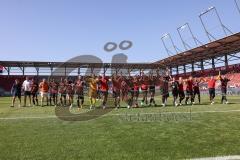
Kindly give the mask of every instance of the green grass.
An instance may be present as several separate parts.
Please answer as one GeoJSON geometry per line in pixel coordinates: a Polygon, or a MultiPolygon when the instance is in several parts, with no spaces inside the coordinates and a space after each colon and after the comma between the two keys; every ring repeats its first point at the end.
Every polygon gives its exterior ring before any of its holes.
{"type": "MultiPolygon", "coordinates": [[[[240,112],[235,110],[240,110],[240,102],[239,97],[229,97],[229,101],[233,104],[223,105],[218,103],[212,106],[208,104],[208,100],[203,97],[203,105],[185,106],[177,108],[173,107],[149,107],[134,109],[130,109],[122,108],[118,110],[114,110],[102,117],[89,121],[71,122],[63,121],[54,117],[47,118],[55,115],[54,107],[38,107],[10,108],[10,98],[0,98],[0,160],[19,159],[64,159],[81,159],[85,160],[90,159],[104,160],[113,159],[135,159],[139,160],[154,159],[158,160],[175,159],[183,159],[218,156],[229,155],[240,155],[240,112]],[[120,119],[114,114],[125,114],[179,112],[189,112],[191,108],[192,120],[178,121],[166,121],[146,122],[124,121],[120,119]],[[18,119],[20,117],[47,117],[41,118],[18,119]],[[219,112],[205,112],[207,111],[221,111],[219,112]],[[17,119],[3,119],[12,117],[17,119]],[[220,112],[222,111],[230,111],[228,112],[220,112]]],[[[87,106],[80,112],[88,112],[87,106]]],[[[77,114],[78,112],[75,107],[73,112],[77,114]]],[[[156,101],[160,104],[159,97],[156,101]]],[[[221,101],[216,98],[216,102],[221,101]]]]}

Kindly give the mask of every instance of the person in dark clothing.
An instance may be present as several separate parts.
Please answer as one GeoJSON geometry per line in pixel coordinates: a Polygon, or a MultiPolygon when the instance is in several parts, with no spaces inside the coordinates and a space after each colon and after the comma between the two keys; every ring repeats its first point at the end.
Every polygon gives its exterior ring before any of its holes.
{"type": "Polygon", "coordinates": [[[38,89],[38,84],[37,80],[33,79],[32,78],[31,87],[31,91],[32,101],[35,106],[38,106],[38,96],[37,95],[38,91],[39,87],[38,89]]]}
{"type": "Polygon", "coordinates": [[[223,105],[225,100],[225,104],[228,104],[229,103],[226,96],[227,94],[227,85],[230,80],[231,79],[226,78],[226,76],[225,75],[221,76],[220,75],[221,87],[221,91],[222,95],[221,102],[223,105]]]}
{"type": "Polygon", "coordinates": [[[172,79],[171,85],[173,98],[173,105],[177,107],[178,105],[177,101],[179,93],[179,84],[177,80],[176,80],[174,76],[172,79]]]}
{"type": "Polygon", "coordinates": [[[199,85],[201,82],[202,81],[196,78],[194,78],[193,89],[194,92],[193,95],[194,102],[192,103],[195,103],[195,97],[198,96],[198,101],[200,105],[201,102],[200,89],[199,85]]]}
{"type": "Polygon", "coordinates": [[[184,81],[181,76],[180,78],[179,76],[178,84],[179,82],[179,105],[182,106],[182,102],[185,98],[184,87],[184,81]]]}
{"type": "Polygon", "coordinates": [[[151,107],[152,103],[155,107],[156,106],[155,97],[155,91],[156,81],[156,77],[155,77],[151,75],[149,81],[149,87],[150,99],[150,103],[149,103],[151,107]]]}
{"type": "Polygon", "coordinates": [[[161,86],[162,92],[162,106],[165,107],[167,102],[167,100],[169,96],[169,83],[170,77],[168,76],[164,76],[162,80],[162,88],[161,86]]]}
{"type": "Polygon", "coordinates": [[[134,91],[134,85],[133,80],[131,76],[130,75],[127,79],[128,87],[128,94],[129,92],[128,101],[128,106],[127,106],[129,110],[133,105],[134,91]]]}
{"type": "Polygon", "coordinates": [[[19,107],[21,107],[21,94],[22,86],[19,80],[17,78],[12,86],[11,91],[12,97],[13,95],[12,101],[12,103],[11,107],[14,107],[16,98],[17,96],[19,100],[19,107]]]}

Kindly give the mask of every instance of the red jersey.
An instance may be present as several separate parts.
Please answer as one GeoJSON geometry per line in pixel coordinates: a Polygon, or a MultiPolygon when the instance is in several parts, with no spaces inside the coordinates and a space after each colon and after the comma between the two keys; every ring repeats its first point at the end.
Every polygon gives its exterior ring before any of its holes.
{"type": "Polygon", "coordinates": [[[183,92],[184,91],[184,87],[183,83],[179,83],[179,87],[178,85],[179,89],[179,91],[183,92]]]}
{"type": "Polygon", "coordinates": [[[83,94],[84,82],[85,81],[78,80],[75,86],[75,90],[76,94],[83,94]]]}
{"type": "Polygon", "coordinates": [[[102,79],[100,80],[101,86],[101,91],[108,91],[108,79],[104,78],[106,79],[102,79]]]}
{"type": "Polygon", "coordinates": [[[121,83],[121,88],[122,92],[125,92],[123,93],[128,92],[128,85],[124,79],[121,83]]]}
{"type": "Polygon", "coordinates": [[[74,89],[73,91],[74,85],[72,83],[68,83],[70,84],[67,84],[66,89],[67,94],[74,94],[74,89]]]}
{"type": "Polygon", "coordinates": [[[136,81],[133,81],[134,89],[134,91],[139,91],[139,84],[138,80],[134,80],[136,81]]]}
{"type": "Polygon", "coordinates": [[[59,93],[61,94],[65,94],[66,92],[66,84],[64,82],[60,82],[59,85],[59,93]]]}
{"type": "Polygon", "coordinates": [[[216,80],[214,79],[210,79],[208,82],[208,88],[210,89],[214,89],[216,84],[216,80]]]}
{"type": "Polygon", "coordinates": [[[121,82],[120,81],[116,79],[112,79],[112,90],[115,91],[120,91],[121,87],[121,82]]]}
{"type": "Polygon", "coordinates": [[[148,81],[147,80],[144,80],[142,81],[141,90],[148,90],[148,81]]]}
{"type": "Polygon", "coordinates": [[[50,85],[51,90],[49,91],[52,93],[58,93],[58,84],[55,82],[51,82],[50,85]]]}
{"type": "Polygon", "coordinates": [[[193,80],[188,80],[187,83],[186,90],[188,91],[192,91],[193,89],[193,80]]]}

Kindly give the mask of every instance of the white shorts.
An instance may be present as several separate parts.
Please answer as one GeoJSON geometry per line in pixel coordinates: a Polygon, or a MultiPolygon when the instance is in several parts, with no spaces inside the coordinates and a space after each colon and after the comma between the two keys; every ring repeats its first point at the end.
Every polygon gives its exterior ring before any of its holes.
{"type": "Polygon", "coordinates": [[[40,92],[41,97],[47,97],[48,95],[48,93],[46,92],[40,92]]]}

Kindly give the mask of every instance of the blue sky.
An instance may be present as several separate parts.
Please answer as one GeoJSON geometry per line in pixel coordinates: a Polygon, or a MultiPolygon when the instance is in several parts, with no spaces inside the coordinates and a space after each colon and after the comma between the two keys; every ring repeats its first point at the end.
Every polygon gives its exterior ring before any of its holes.
{"type": "MultiPolygon", "coordinates": [[[[190,24],[193,32],[200,41],[206,43],[207,39],[198,17],[199,13],[211,6],[216,6],[224,24],[234,32],[239,32],[240,28],[240,15],[237,10],[233,0],[169,0],[165,1],[161,0],[0,0],[0,50],[1,60],[18,60],[41,61],[65,61],[73,57],[80,55],[89,54],[94,55],[100,58],[105,62],[111,62],[111,58],[114,54],[123,53],[127,55],[129,62],[152,62],[167,57],[167,54],[161,41],[161,36],[166,33],[170,33],[174,41],[180,50],[184,50],[178,35],[176,28],[187,22],[190,24]],[[119,43],[123,40],[129,40],[133,41],[133,47],[128,51],[115,50],[114,52],[108,53],[103,50],[104,44],[109,41],[119,43]]],[[[224,36],[213,13],[203,18],[210,30],[219,38],[224,36]]],[[[191,43],[188,35],[186,33],[186,39],[191,43]]],[[[240,6],[240,0],[238,1],[240,6]]]]}

